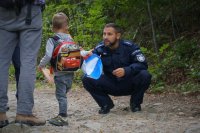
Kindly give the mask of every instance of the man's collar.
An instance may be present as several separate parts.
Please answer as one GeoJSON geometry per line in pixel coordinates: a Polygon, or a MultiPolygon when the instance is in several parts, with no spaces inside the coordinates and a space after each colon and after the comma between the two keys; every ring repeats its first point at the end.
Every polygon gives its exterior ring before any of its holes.
{"type": "Polygon", "coordinates": [[[109,50],[118,54],[120,53],[122,47],[121,43],[123,42],[120,40],[119,39],[118,47],[115,49],[110,49],[109,47],[109,50]]]}

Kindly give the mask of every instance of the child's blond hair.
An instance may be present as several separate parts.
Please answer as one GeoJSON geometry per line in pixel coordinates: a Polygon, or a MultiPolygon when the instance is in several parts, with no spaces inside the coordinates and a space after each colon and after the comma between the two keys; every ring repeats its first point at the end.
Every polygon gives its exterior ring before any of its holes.
{"type": "Polygon", "coordinates": [[[60,13],[57,13],[53,16],[52,21],[53,29],[60,29],[64,27],[68,28],[68,22],[69,20],[66,14],[62,12],[58,12],[60,13]]]}

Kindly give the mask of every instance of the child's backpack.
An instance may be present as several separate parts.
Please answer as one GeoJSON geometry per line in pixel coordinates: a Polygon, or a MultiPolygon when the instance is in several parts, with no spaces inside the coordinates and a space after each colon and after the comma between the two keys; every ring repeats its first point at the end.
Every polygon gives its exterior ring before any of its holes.
{"type": "Polygon", "coordinates": [[[80,68],[83,61],[83,60],[80,54],[80,47],[74,42],[73,41],[69,42],[62,40],[57,36],[53,36],[55,37],[52,37],[55,42],[54,47],[54,49],[51,60],[51,65],[55,70],[59,72],[74,71],[78,70],[80,68]]]}

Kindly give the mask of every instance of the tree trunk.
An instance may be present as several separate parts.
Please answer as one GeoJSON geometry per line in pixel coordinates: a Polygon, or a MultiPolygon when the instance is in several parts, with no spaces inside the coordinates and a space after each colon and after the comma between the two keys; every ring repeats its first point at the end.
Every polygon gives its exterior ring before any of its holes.
{"type": "Polygon", "coordinates": [[[154,49],[158,57],[159,57],[158,48],[156,40],[155,31],[153,20],[150,6],[150,0],[147,0],[148,11],[150,19],[151,26],[152,30],[152,33],[154,45],[154,49]]]}
{"type": "Polygon", "coordinates": [[[171,12],[170,16],[172,25],[172,30],[174,39],[176,40],[176,33],[175,26],[174,13],[174,8],[171,0],[170,1],[170,6],[171,12]]]}

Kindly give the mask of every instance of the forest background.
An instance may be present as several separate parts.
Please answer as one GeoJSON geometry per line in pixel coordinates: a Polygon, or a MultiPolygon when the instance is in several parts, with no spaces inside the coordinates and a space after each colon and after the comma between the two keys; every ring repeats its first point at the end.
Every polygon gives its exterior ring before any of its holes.
{"type": "MultiPolygon", "coordinates": [[[[43,32],[42,43],[38,57],[37,65],[45,52],[45,47],[47,39],[53,35],[51,28],[51,20],[54,13],[61,12],[66,13],[70,21],[70,33],[77,43],[87,50],[94,48],[102,39],[102,29],[105,24],[111,22],[115,22],[123,28],[123,38],[132,41],[140,46],[148,61],[149,66],[149,70],[153,77],[151,87],[149,91],[152,92],[164,92],[193,93],[200,92],[200,7],[199,9],[200,1],[198,0],[47,0],[46,7],[43,13],[43,32]]],[[[75,73],[74,84],[81,86],[81,81],[82,71],[80,70],[75,73]]],[[[44,81],[44,77],[41,73],[37,72],[37,80],[44,81]]],[[[14,78],[14,70],[11,66],[10,73],[10,79],[14,78]]]]}

